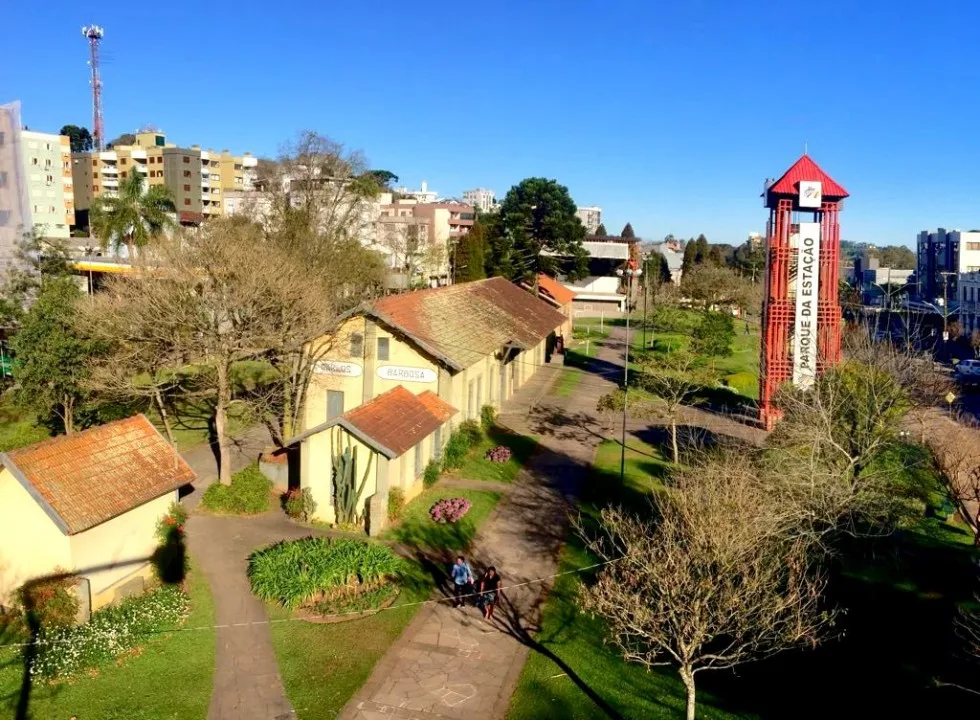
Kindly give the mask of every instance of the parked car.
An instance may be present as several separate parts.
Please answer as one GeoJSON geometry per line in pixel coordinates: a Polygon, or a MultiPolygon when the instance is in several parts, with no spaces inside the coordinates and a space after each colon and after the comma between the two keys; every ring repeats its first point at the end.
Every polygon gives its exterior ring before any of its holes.
{"type": "Polygon", "coordinates": [[[956,372],[958,376],[970,378],[980,377],[980,360],[976,359],[967,359],[959,362],[955,367],[956,372]]]}

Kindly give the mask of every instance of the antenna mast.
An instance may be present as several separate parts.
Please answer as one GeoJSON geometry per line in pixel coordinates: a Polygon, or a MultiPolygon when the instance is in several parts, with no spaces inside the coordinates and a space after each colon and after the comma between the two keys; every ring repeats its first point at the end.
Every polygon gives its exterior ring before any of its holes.
{"type": "Polygon", "coordinates": [[[104,34],[104,29],[96,25],[82,27],[82,35],[89,39],[90,51],[91,82],[93,105],[93,140],[96,151],[103,152],[105,143],[101,94],[102,87],[99,63],[99,46],[104,34]]]}

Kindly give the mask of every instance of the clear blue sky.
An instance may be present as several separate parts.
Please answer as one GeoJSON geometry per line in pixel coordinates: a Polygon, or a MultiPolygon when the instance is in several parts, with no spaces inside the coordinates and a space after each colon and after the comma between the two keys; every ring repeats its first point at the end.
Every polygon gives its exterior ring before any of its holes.
{"type": "Polygon", "coordinates": [[[628,219],[642,237],[706,235],[716,242],[740,242],[748,231],[764,229],[765,215],[758,197],[764,177],[781,175],[809,142],[809,154],[852,193],[842,218],[844,239],[909,244],[922,227],[980,227],[980,138],[980,44],[976,40],[980,4],[974,0],[904,3],[880,0],[839,0],[835,3],[710,0],[669,1],[517,0],[490,3],[322,2],[171,2],[163,5],[105,0],[97,4],[49,1],[41,13],[31,1],[11,0],[5,9],[4,57],[0,70],[0,102],[21,99],[26,123],[33,129],[54,132],[67,123],[92,125],[83,23],[104,25],[104,102],[108,137],[153,123],[175,143],[274,155],[281,142],[301,129],[315,129],[365,152],[374,167],[390,169],[414,187],[423,179],[446,196],[477,185],[493,188],[500,195],[526,175],[552,176],[568,186],[578,204],[603,206],[605,225],[616,233],[628,219]]]}

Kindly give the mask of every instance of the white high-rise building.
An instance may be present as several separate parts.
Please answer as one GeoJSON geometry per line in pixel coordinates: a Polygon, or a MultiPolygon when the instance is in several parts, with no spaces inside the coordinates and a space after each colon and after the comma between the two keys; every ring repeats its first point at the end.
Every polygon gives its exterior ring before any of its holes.
{"type": "Polygon", "coordinates": [[[21,131],[21,161],[33,226],[42,237],[67,239],[70,235],[70,226],[75,224],[73,184],[70,139],[66,136],[28,131],[21,131]]]}
{"type": "Polygon", "coordinates": [[[427,183],[424,179],[421,183],[421,190],[411,190],[405,187],[398,188],[394,191],[403,199],[407,199],[414,200],[420,204],[437,202],[438,198],[438,193],[428,189],[427,183]]]}
{"type": "Polygon", "coordinates": [[[478,188],[471,190],[463,191],[463,201],[485,213],[493,212],[496,206],[496,197],[494,191],[486,188],[478,188]]]}
{"type": "Polygon", "coordinates": [[[594,235],[602,221],[601,220],[602,208],[595,206],[587,206],[577,208],[576,213],[586,230],[586,235],[594,235]]]}

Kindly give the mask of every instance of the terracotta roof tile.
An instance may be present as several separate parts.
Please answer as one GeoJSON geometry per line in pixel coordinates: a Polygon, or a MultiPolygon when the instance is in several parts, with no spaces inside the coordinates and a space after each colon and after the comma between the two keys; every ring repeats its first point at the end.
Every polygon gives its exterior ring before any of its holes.
{"type": "Polygon", "coordinates": [[[538,287],[551,297],[560,305],[565,305],[574,299],[576,293],[549,276],[544,274],[538,274],[538,287]]]}
{"type": "Polygon", "coordinates": [[[343,425],[351,426],[367,440],[373,441],[375,448],[384,453],[389,450],[392,458],[400,456],[431,434],[458,411],[429,390],[418,397],[400,385],[345,413],[341,418],[343,425]]]}
{"type": "Polygon", "coordinates": [[[767,193],[790,195],[795,195],[799,193],[799,182],[804,181],[818,181],[822,183],[822,196],[832,198],[845,198],[849,196],[848,192],[827,174],[807,155],[804,155],[792,166],[768,189],[767,193]]]}
{"type": "Polygon", "coordinates": [[[567,319],[547,303],[502,277],[495,278],[389,296],[374,302],[367,313],[410,338],[441,361],[458,370],[471,366],[511,342],[525,348],[533,347],[567,319]]]}
{"type": "Polygon", "coordinates": [[[66,534],[80,533],[172,491],[194,480],[196,476],[191,469],[142,414],[67,436],[61,436],[0,455],[0,463],[29,485],[28,489],[55,518],[66,534]]]}

